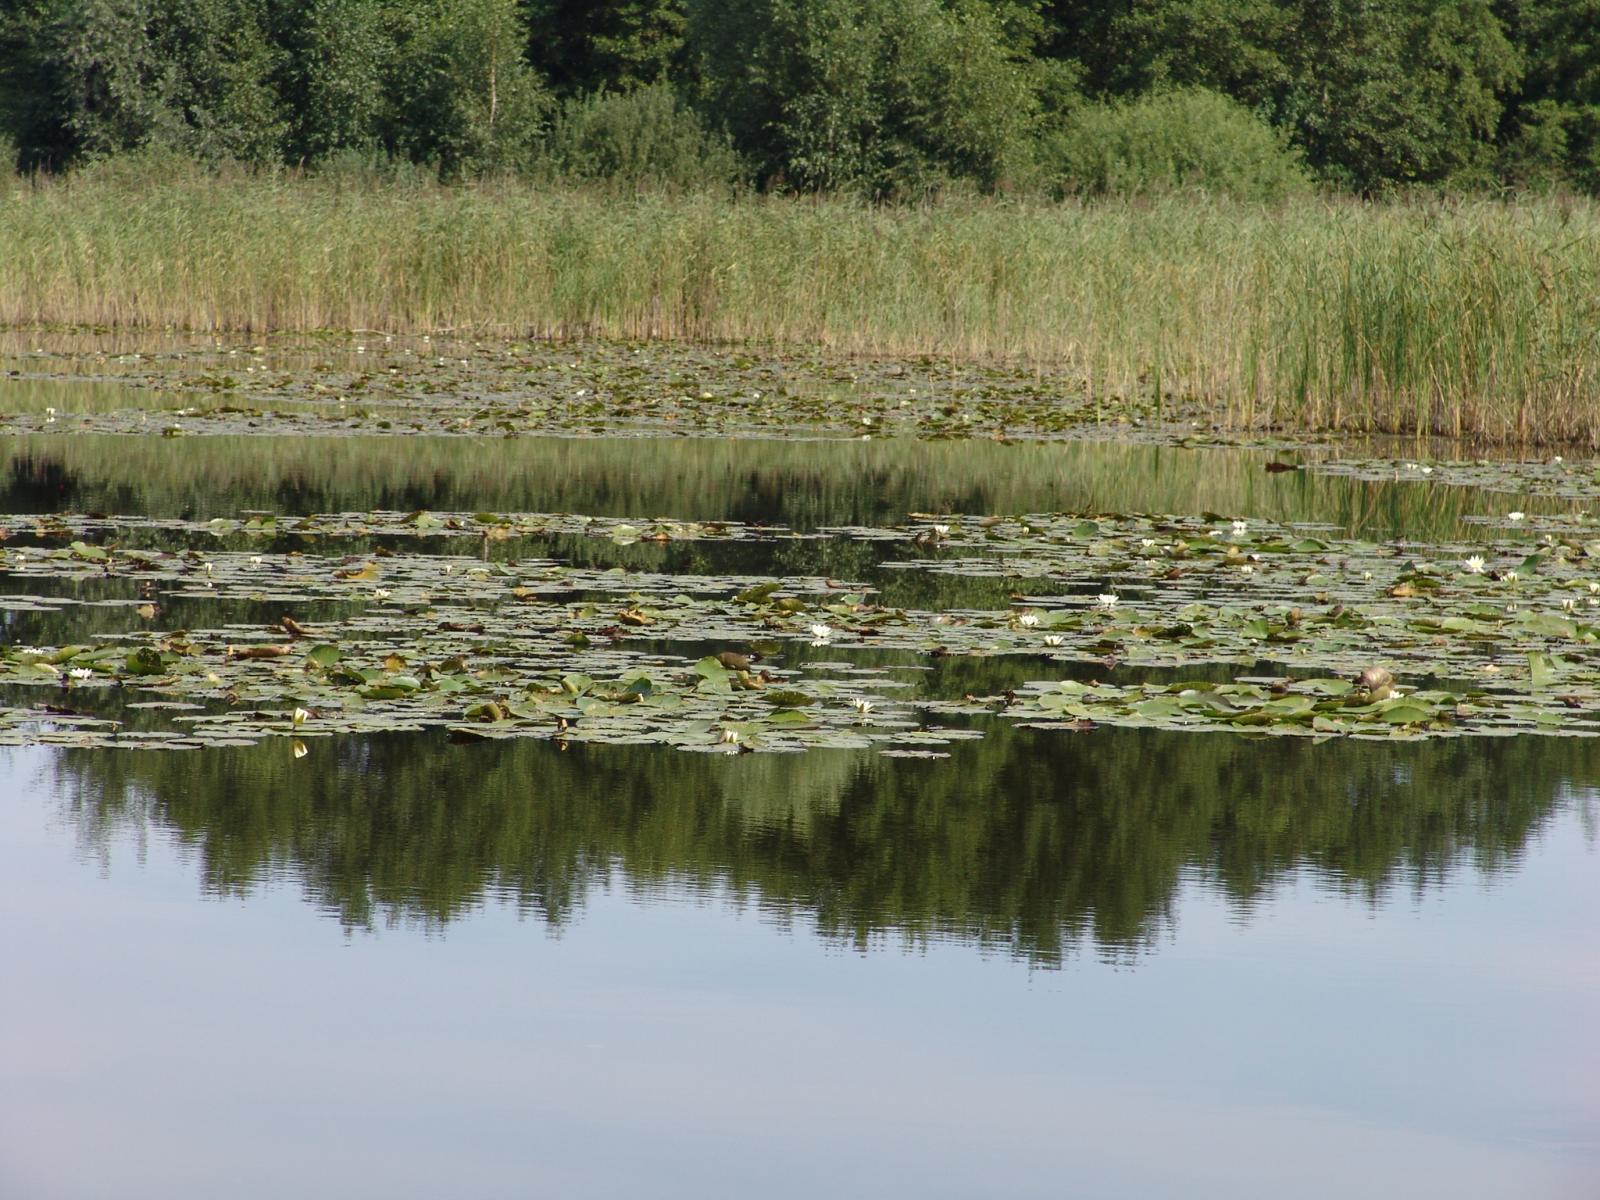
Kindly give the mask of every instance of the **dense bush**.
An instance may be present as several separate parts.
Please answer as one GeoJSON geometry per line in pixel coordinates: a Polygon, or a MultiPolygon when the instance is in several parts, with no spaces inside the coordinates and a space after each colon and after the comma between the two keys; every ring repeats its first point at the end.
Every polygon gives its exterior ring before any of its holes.
{"type": "Polygon", "coordinates": [[[708,131],[697,114],[683,103],[670,85],[656,84],[621,93],[599,93],[572,98],[565,102],[545,145],[545,159],[554,172],[574,178],[601,181],[626,189],[657,187],[682,190],[734,184],[745,174],[741,163],[726,137],[708,131]]]}
{"type": "Polygon", "coordinates": [[[1310,182],[1299,157],[1285,137],[1228,97],[1193,87],[1125,102],[1084,106],[1071,116],[1064,130],[1042,141],[1041,168],[1057,193],[1144,195],[1193,190],[1251,200],[1275,200],[1307,188],[1310,182]]]}

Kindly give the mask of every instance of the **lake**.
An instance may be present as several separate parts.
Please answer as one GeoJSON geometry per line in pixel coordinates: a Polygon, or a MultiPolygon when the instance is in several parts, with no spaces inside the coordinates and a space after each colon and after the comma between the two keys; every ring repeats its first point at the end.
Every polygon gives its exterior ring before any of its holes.
{"type": "MultiPolygon", "coordinates": [[[[1189,562],[1136,578],[1107,540],[1127,514],[1183,514],[1313,537],[1336,601],[1385,568],[1366,547],[1449,546],[1451,559],[1516,505],[1562,529],[1582,502],[1447,485],[1416,472],[1265,471],[1283,452],[1124,441],[287,435],[142,436],[71,427],[70,413],[172,408],[108,381],[0,382],[0,411],[40,414],[4,446],[5,652],[48,647],[48,678],[6,676],[9,745],[0,748],[0,1195],[23,1198],[253,1196],[1320,1196],[1589,1197],[1600,1193],[1600,739],[1553,727],[1541,683],[1479,730],[1467,706],[1337,737],[1132,707],[1021,720],[1031,696],[1178,678],[1170,656],[1139,658],[1172,589],[1200,588],[1189,562]],[[508,708],[547,674],[581,670],[652,679],[630,699],[586,682],[536,712],[444,713],[450,677],[491,679],[508,708]],[[287,610],[346,649],[342,663],[282,670],[237,651],[278,638],[287,610]],[[741,705],[741,678],[801,716],[683,723],[675,706],[741,705]],[[1004,544],[977,546],[980,516],[1100,513],[1079,540],[1045,521],[984,527],[1004,544]],[[540,514],[458,528],[383,523],[416,512],[540,514]],[[418,668],[438,627],[489,665],[418,668]],[[805,608],[721,598],[766,578],[805,608]],[[705,666],[720,647],[751,650],[772,672],[705,666]],[[314,514],[366,514],[298,535],[287,522],[314,514]],[[161,645],[166,659],[136,671],[128,647],[161,645]]],[[[1275,626],[1243,651],[1214,649],[1192,678],[1299,677],[1275,626]]],[[[1248,580],[1264,613],[1296,585],[1264,540],[1248,580]]],[[[1580,709],[1590,697],[1582,652],[1546,641],[1550,670],[1580,709]]],[[[1442,576],[1445,590],[1572,583],[1547,559],[1508,582],[1442,576]]],[[[1453,679],[1466,652],[1383,642],[1453,679]]],[[[1488,664],[1526,672],[1526,638],[1582,638],[1518,626],[1514,648],[1488,664]]],[[[1518,528],[1485,544],[1507,562],[1542,543],[1518,528]]],[[[1377,629],[1400,599],[1370,601],[1377,629]]]]}

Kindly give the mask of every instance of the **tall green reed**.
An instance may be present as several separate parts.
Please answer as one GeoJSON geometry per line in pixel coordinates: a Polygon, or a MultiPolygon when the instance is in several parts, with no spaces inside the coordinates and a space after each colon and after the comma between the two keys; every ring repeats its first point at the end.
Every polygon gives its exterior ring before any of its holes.
{"type": "Polygon", "coordinates": [[[1151,399],[1243,426],[1433,433],[1504,440],[1600,440],[1600,207],[1576,200],[1417,202],[1298,201],[1269,207],[1188,195],[1088,203],[958,197],[923,205],[881,209],[842,199],[612,193],[496,180],[452,189],[416,177],[372,187],[344,177],[217,175],[173,164],[159,170],[117,164],[63,178],[0,183],[0,322],[260,330],[453,330],[505,336],[656,338],[819,344],[854,353],[1014,360],[1034,365],[1048,384],[1107,405],[1151,399]]]}

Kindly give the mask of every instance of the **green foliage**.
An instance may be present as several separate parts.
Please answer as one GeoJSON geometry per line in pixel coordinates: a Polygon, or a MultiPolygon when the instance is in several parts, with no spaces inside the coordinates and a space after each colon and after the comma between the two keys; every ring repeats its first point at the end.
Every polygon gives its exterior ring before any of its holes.
{"type": "Polygon", "coordinates": [[[528,59],[560,94],[577,95],[664,81],[683,58],[684,0],[609,0],[597,4],[584,0],[528,0],[524,5],[531,33],[528,59]]]}
{"type": "Polygon", "coordinates": [[[1247,200],[1276,200],[1307,188],[1310,180],[1286,137],[1225,96],[1198,88],[1187,88],[1132,101],[1086,106],[1074,114],[1066,128],[1045,143],[1041,158],[1056,191],[1060,193],[1146,195],[1193,189],[1247,200]]]}
{"type": "MultiPolygon", "coordinates": [[[[1106,105],[1198,87],[1230,98],[1287,135],[1316,179],[1364,194],[1407,185],[1460,189],[1519,186],[1600,188],[1600,0],[1127,0],[1110,6],[1043,0],[461,0],[12,0],[0,4],[0,135],[13,141],[21,167],[51,169],[144,147],[164,147],[211,162],[318,164],[333,156],[368,162],[374,152],[429,164],[450,179],[487,171],[538,169],[573,152],[540,149],[558,99],[574,101],[661,85],[688,99],[706,126],[727,134],[765,188],[915,197],[959,179],[993,191],[1059,180],[1062,135],[1085,96],[1106,105]]],[[[643,176],[679,179],[692,131],[672,112],[667,149],[650,157],[643,176]]],[[[656,118],[571,108],[566,117],[603,141],[623,138],[619,125],[656,118]]],[[[721,179],[724,161],[714,155],[706,167],[721,179]]]]}
{"type": "Polygon", "coordinates": [[[994,186],[1020,151],[1038,103],[1024,62],[993,5],[967,0],[741,0],[736,4],[694,0],[689,4],[688,41],[704,80],[709,110],[730,130],[736,146],[753,160],[763,181],[805,190],[849,190],[876,197],[919,192],[955,176],[994,186]]]}
{"type": "Polygon", "coordinates": [[[275,34],[286,53],[278,75],[280,91],[295,98],[283,156],[291,163],[317,162],[338,151],[375,146],[379,119],[386,109],[385,70],[396,54],[382,0],[309,0],[280,4],[275,34]]]}
{"type": "Polygon", "coordinates": [[[1524,0],[1511,6],[1510,32],[1526,64],[1520,100],[1511,113],[1506,144],[1505,172],[1516,182],[1568,180],[1592,192],[1600,188],[1600,0],[1524,0]]]}
{"type": "Polygon", "coordinates": [[[461,0],[440,6],[420,0],[396,13],[396,54],[388,69],[389,112],[380,124],[384,143],[391,151],[414,160],[435,163],[446,178],[487,170],[513,170],[531,165],[549,113],[548,93],[521,55],[528,36],[515,0],[461,0]]]}
{"type": "Polygon", "coordinates": [[[1206,86],[1234,97],[1290,132],[1320,176],[1367,192],[1395,182],[1483,182],[1491,165],[1505,96],[1520,74],[1520,60],[1488,0],[1138,0],[1106,26],[1094,79],[1119,95],[1174,84],[1206,86]]]}
{"type": "Polygon", "coordinates": [[[725,137],[708,131],[694,111],[683,104],[671,86],[657,83],[622,93],[601,93],[570,99],[563,106],[544,148],[548,163],[560,173],[573,178],[604,181],[625,188],[665,187],[678,190],[728,185],[743,177],[743,166],[725,137]]]}
{"type": "Polygon", "coordinates": [[[271,161],[276,157],[283,124],[280,100],[269,82],[278,54],[264,33],[259,0],[198,0],[183,4],[164,4],[151,0],[38,0],[12,14],[5,24],[6,57],[0,94],[25,165],[50,165],[147,146],[163,146],[211,160],[271,161]]]}

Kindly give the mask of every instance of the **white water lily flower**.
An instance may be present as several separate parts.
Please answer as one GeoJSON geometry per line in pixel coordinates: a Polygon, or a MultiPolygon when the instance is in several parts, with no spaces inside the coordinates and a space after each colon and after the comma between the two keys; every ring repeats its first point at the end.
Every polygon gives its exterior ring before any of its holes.
{"type": "Polygon", "coordinates": [[[814,638],[819,641],[824,641],[831,637],[833,633],[832,629],[829,625],[822,623],[815,623],[810,625],[809,631],[814,638]]]}
{"type": "Polygon", "coordinates": [[[1245,564],[1240,567],[1241,574],[1248,575],[1253,574],[1255,568],[1249,564],[1245,564]]]}
{"type": "Polygon", "coordinates": [[[1507,519],[1512,522],[1519,522],[1523,520],[1526,514],[1520,511],[1514,511],[1507,514],[1507,519]]]}
{"type": "Polygon", "coordinates": [[[94,674],[93,669],[86,667],[78,667],[70,670],[69,674],[72,678],[80,680],[86,680],[92,678],[94,674]]]}
{"type": "Polygon", "coordinates": [[[1034,612],[1023,612],[1017,618],[1018,624],[1025,628],[1031,628],[1037,626],[1039,622],[1039,617],[1034,612]]]}
{"type": "Polygon", "coordinates": [[[310,713],[302,707],[296,707],[293,711],[291,715],[292,724],[297,726],[302,724],[310,717],[310,713]]]}
{"type": "Polygon", "coordinates": [[[1064,638],[1060,635],[1045,635],[1044,642],[1047,646],[1054,647],[1058,647],[1063,644],[1064,638]]]}
{"type": "Polygon", "coordinates": [[[1563,610],[1570,613],[1576,609],[1577,604],[1576,599],[1570,598],[1563,598],[1561,602],[1563,610]]]}
{"type": "Polygon", "coordinates": [[[1518,578],[1518,573],[1514,570],[1509,570],[1503,573],[1502,577],[1504,581],[1513,584],[1517,582],[1518,578]]]}
{"type": "Polygon", "coordinates": [[[203,569],[208,576],[212,575],[214,570],[214,564],[208,561],[203,564],[203,569]]]}
{"type": "Polygon", "coordinates": [[[375,588],[372,593],[374,600],[385,600],[389,598],[391,594],[388,589],[380,588],[375,588]]]}
{"type": "Polygon", "coordinates": [[[874,706],[869,700],[858,698],[853,701],[853,707],[858,714],[864,715],[872,711],[874,706]]]}
{"type": "Polygon", "coordinates": [[[935,534],[940,537],[948,536],[951,530],[951,526],[947,524],[934,524],[932,527],[935,534]]]}
{"type": "Polygon", "coordinates": [[[1248,528],[1248,523],[1243,519],[1233,520],[1231,528],[1234,537],[1243,537],[1247,534],[1248,528]]]}
{"type": "Polygon", "coordinates": [[[737,730],[731,729],[723,729],[720,734],[720,739],[722,743],[729,744],[737,744],[741,741],[741,736],[737,730]]]}
{"type": "Polygon", "coordinates": [[[1120,599],[1118,595],[1114,593],[1097,594],[1097,604],[1099,608],[1108,611],[1114,610],[1118,604],[1120,599]]]}
{"type": "Polygon", "coordinates": [[[260,567],[263,562],[263,557],[259,555],[252,555],[248,560],[250,565],[260,567]]]}
{"type": "Polygon", "coordinates": [[[1600,593],[1600,582],[1590,581],[1588,584],[1588,590],[1591,595],[1600,593]]]}
{"type": "Polygon", "coordinates": [[[1425,465],[1421,467],[1421,472],[1425,475],[1432,474],[1434,470],[1433,466],[1425,465]]]}
{"type": "Polygon", "coordinates": [[[1370,581],[1373,577],[1373,573],[1369,570],[1365,570],[1362,574],[1363,580],[1370,581]]]}
{"type": "Polygon", "coordinates": [[[1467,558],[1464,563],[1464,568],[1467,573],[1472,574],[1484,574],[1486,567],[1486,562],[1483,556],[1479,555],[1474,555],[1467,558]]]}
{"type": "Polygon", "coordinates": [[[1152,538],[1146,537],[1140,539],[1139,545],[1143,549],[1147,550],[1156,547],[1158,543],[1152,538]]]}

